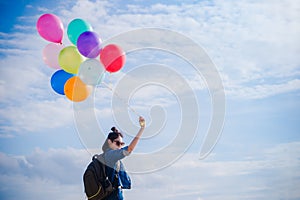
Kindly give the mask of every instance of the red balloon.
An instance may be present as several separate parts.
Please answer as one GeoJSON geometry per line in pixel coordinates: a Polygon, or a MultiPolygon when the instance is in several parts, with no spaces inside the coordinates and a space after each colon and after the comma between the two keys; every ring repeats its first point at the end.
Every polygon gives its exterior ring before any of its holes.
{"type": "Polygon", "coordinates": [[[118,46],[114,44],[109,44],[102,49],[100,53],[100,60],[104,66],[106,70],[107,71],[113,73],[111,72],[116,72],[118,71],[124,66],[125,62],[125,54],[122,49],[118,46]]]}

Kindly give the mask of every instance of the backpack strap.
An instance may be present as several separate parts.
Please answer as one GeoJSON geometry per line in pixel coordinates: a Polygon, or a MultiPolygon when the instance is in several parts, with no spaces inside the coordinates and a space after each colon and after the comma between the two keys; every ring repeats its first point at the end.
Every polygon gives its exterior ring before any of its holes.
{"type": "MultiPolygon", "coordinates": [[[[102,174],[106,175],[105,162],[105,160],[103,154],[99,154],[101,155],[94,155],[92,159],[93,162],[97,165],[96,174],[98,181],[102,180],[101,179],[101,177],[99,177],[99,171],[97,170],[102,170],[103,173],[102,174]],[[100,168],[99,166],[100,164],[100,168]]],[[[106,178],[108,177],[103,177],[106,178]]]]}
{"type": "MultiPolygon", "coordinates": [[[[96,161],[98,166],[101,165],[101,169],[103,173],[101,174],[105,174],[105,175],[104,179],[108,179],[106,172],[106,167],[105,156],[104,154],[106,153],[101,153],[103,154],[97,154],[93,156],[93,162],[94,160],[96,161]]],[[[121,160],[117,161],[113,169],[112,177],[111,178],[112,182],[111,182],[115,187],[119,187],[114,184],[119,184],[119,173],[121,169],[121,160]],[[116,177],[118,180],[115,179],[115,175],[116,177]],[[116,181],[118,182],[115,182],[116,181]]],[[[101,177],[98,177],[97,173],[96,172],[97,179],[100,180],[101,180],[101,177]]],[[[99,170],[99,167],[98,168],[99,170]]]]}
{"type": "Polygon", "coordinates": [[[119,159],[116,163],[115,171],[118,173],[119,173],[121,165],[121,161],[119,159]]]}

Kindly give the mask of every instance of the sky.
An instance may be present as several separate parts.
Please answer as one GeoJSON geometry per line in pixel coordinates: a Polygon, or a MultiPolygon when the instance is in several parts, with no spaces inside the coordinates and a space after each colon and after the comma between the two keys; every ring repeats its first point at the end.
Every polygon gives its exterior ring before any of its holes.
{"type": "Polygon", "coordinates": [[[134,152],[124,162],[132,180],[132,189],[124,191],[125,198],[135,200],[169,199],[210,200],[220,199],[229,200],[259,199],[263,200],[300,199],[300,127],[299,97],[300,93],[300,3],[294,0],[210,1],[189,0],[185,1],[139,1],[70,0],[60,1],[21,0],[17,2],[0,1],[1,12],[0,39],[0,198],[5,200],[26,199],[85,199],[82,176],[94,152],[101,152],[102,140],[114,125],[125,134],[124,141],[128,144],[138,130],[137,114],[145,117],[147,125],[145,132],[134,152]],[[37,19],[47,12],[59,17],[64,27],[63,46],[71,45],[67,33],[68,23],[77,18],[88,21],[104,43],[116,42],[126,51],[126,62],[122,69],[115,73],[106,73],[101,84],[93,88],[93,94],[87,101],[77,104],[54,92],[50,84],[51,77],[56,70],[46,65],[43,59],[43,48],[50,43],[38,34],[36,27],[37,19]],[[204,157],[200,156],[201,149],[210,135],[209,128],[216,128],[218,136],[211,151],[204,157]],[[208,58],[207,65],[198,71],[193,61],[208,58]],[[225,99],[214,103],[212,99],[224,93],[225,99]],[[214,127],[214,116],[222,122],[218,127],[214,127]],[[150,29],[159,31],[159,37],[151,35],[150,29]],[[197,46],[193,48],[187,45],[188,41],[197,46]],[[216,87],[220,78],[221,87],[216,87]],[[224,114],[222,108],[223,103],[225,107],[224,114]],[[135,34],[137,30],[143,34],[135,34]]]}

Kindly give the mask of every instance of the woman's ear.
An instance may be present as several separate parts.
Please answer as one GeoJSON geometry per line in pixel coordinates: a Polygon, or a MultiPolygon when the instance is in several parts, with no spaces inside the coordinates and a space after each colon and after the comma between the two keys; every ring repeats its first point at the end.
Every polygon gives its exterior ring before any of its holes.
{"type": "Polygon", "coordinates": [[[113,142],[109,139],[107,139],[108,144],[111,145],[113,142]]]}

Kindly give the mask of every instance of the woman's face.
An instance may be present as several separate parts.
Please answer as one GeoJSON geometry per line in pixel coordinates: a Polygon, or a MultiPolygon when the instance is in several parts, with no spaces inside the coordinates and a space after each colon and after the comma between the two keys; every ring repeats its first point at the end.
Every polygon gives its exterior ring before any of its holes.
{"type": "Polygon", "coordinates": [[[124,144],[123,139],[120,135],[119,137],[112,141],[109,139],[108,142],[109,146],[111,149],[116,150],[122,148],[122,147],[125,143],[124,144]]]}

